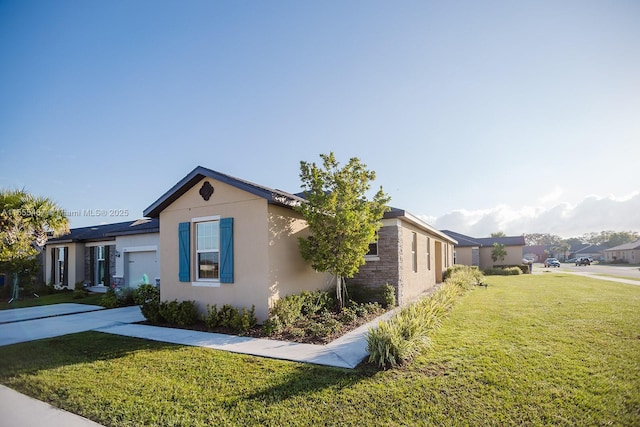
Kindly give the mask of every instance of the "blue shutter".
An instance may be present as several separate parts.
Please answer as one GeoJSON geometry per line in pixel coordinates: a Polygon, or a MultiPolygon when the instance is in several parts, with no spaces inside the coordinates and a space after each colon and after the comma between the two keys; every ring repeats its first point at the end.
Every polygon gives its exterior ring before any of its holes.
{"type": "Polygon", "coordinates": [[[234,267],[233,244],[233,218],[222,218],[220,221],[220,283],[234,283],[234,267]]]}
{"type": "Polygon", "coordinates": [[[179,282],[190,282],[190,222],[184,222],[179,224],[178,231],[179,259],[179,282]]]}

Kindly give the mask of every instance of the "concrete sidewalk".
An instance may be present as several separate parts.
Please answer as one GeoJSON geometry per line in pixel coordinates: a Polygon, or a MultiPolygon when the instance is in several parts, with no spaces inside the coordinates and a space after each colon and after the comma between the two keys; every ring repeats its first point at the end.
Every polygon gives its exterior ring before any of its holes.
{"type": "Polygon", "coordinates": [[[109,326],[95,330],[101,332],[140,338],[183,345],[204,347],[214,349],[271,358],[343,368],[353,369],[368,356],[366,335],[370,327],[377,326],[378,322],[387,319],[396,311],[390,311],[370,322],[344,335],[331,343],[324,345],[307,344],[246,337],[181,329],[177,329],[135,324],[121,324],[109,326]]]}
{"type": "MultiPolygon", "coordinates": [[[[54,305],[39,307],[39,315],[44,315],[43,311],[48,307],[52,316],[0,324],[0,346],[8,345],[92,330],[118,325],[118,324],[139,322],[145,320],[138,306],[90,311],[63,315],[59,315],[59,309],[54,305]]],[[[81,304],[68,304],[75,305],[80,310],[84,310],[81,304]]],[[[11,311],[30,310],[26,308],[9,310],[11,311]]],[[[18,312],[15,317],[23,317],[18,312]]]]}
{"type": "Polygon", "coordinates": [[[102,425],[72,413],[60,409],[48,404],[19,393],[7,387],[0,385],[0,410],[1,416],[0,425],[4,426],[19,427],[102,427],[102,425]]]}
{"type": "Polygon", "coordinates": [[[64,315],[92,311],[103,310],[105,307],[93,305],[68,303],[62,303],[50,305],[21,308],[16,308],[5,310],[0,310],[0,324],[7,323],[64,315]]]}

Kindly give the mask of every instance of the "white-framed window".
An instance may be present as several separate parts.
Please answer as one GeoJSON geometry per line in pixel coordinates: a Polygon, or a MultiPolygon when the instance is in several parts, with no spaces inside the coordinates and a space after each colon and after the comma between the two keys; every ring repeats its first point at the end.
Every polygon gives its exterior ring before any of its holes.
{"type": "Polygon", "coordinates": [[[195,255],[196,261],[195,265],[196,281],[218,281],[220,277],[220,228],[219,219],[195,222],[195,255]]]}
{"type": "Polygon", "coordinates": [[[431,271],[431,259],[430,255],[431,249],[430,251],[431,245],[431,241],[430,237],[427,237],[426,255],[427,265],[427,270],[431,271]]]}
{"type": "Polygon", "coordinates": [[[62,285],[65,280],[65,259],[66,247],[62,248],[57,248],[57,264],[56,268],[57,276],[57,282],[55,283],[62,285]]]}
{"type": "Polygon", "coordinates": [[[413,232],[412,233],[412,246],[411,250],[412,260],[412,269],[413,273],[418,271],[417,256],[417,233],[413,232]]]}
{"type": "Polygon", "coordinates": [[[108,285],[108,283],[105,283],[105,246],[96,246],[95,249],[95,264],[94,268],[95,274],[94,283],[100,285],[108,285]]]}

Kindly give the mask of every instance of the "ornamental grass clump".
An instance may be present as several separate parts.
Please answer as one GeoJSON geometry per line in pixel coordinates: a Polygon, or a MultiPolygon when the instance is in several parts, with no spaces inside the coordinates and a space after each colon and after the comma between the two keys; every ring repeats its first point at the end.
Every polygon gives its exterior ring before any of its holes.
{"type": "Polygon", "coordinates": [[[369,356],[369,362],[383,368],[394,368],[409,362],[418,354],[430,346],[430,335],[433,330],[437,329],[453,306],[457,298],[472,288],[477,284],[482,283],[483,275],[477,269],[456,267],[454,271],[449,272],[447,280],[431,297],[425,298],[402,309],[390,319],[384,322],[380,322],[376,329],[370,329],[367,337],[369,356]]]}

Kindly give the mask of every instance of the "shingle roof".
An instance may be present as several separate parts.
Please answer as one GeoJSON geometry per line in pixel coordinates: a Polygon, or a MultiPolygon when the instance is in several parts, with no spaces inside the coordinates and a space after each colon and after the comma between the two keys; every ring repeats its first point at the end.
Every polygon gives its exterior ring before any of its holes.
{"type": "Polygon", "coordinates": [[[303,201],[302,197],[280,190],[274,189],[241,179],[199,166],[198,166],[142,212],[147,217],[158,218],[161,211],[171,204],[204,178],[211,178],[264,198],[270,203],[288,207],[291,207],[303,201]]]}
{"type": "Polygon", "coordinates": [[[607,251],[616,251],[631,250],[635,250],[640,249],[640,240],[633,242],[624,244],[604,250],[607,251]]]}
{"type": "Polygon", "coordinates": [[[442,230],[442,232],[452,237],[459,242],[457,246],[463,247],[474,246],[491,246],[495,243],[501,244],[507,246],[525,246],[525,241],[524,236],[513,236],[497,237],[479,238],[475,238],[448,230],[442,230]]]}
{"type": "Polygon", "coordinates": [[[71,229],[69,234],[55,238],[49,239],[47,243],[55,243],[106,240],[114,240],[116,236],[121,235],[142,234],[159,232],[159,219],[144,218],[135,221],[131,221],[93,226],[71,229]]]}

